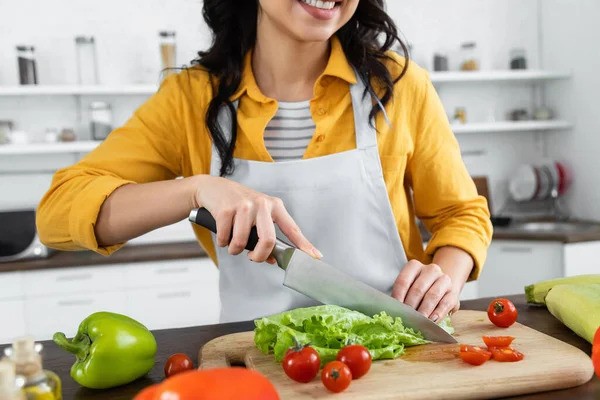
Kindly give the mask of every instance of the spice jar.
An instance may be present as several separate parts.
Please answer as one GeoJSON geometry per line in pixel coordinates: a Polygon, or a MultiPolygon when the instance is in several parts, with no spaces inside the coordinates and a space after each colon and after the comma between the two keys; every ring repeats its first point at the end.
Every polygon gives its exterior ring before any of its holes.
{"type": "Polygon", "coordinates": [[[467,121],[466,110],[464,107],[458,107],[455,109],[454,122],[455,123],[467,124],[466,123],[467,121]]]}
{"type": "Polygon", "coordinates": [[[176,33],[172,31],[162,31],[159,33],[160,37],[160,49],[162,70],[168,75],[173,72],[168,70],[176,68],[176,43],[175,41],[176,33]]]}
{"type": "Polygon", "coordinates": [[[434,55],[434,70],[435,72],[439,72],[448,71],[449,69],[448,57],[446,53],[438,52],[437,51],[434,55]]]}
{"type": "Polygon", "coordinates": [[[477,53],[477,46],[475,42],[469,42],[461,44],[461,55],[462,61],[461,66],[461,70],[466,71],[474,71],[479,70],[479,61],[477,53]]]}
{"type": "Polygon", "coordinates": [[[90,123],[90,129],[93,140],[104,140],[109,135],[112,130],[112,114],[110,105],[103,102],[92,102],[90,105],[91,118],[90,123]]]}
{"type": "Polygon", "coordinates": [[[38,83],[37,78],[37,69],[35,57],[35,48],[32,46],[26,46],[20,45],[16,47],[17,51],[20,81],[20,85],[35,85],[38,83]]]}
{"type": "Polygon", "coordinates": [[[63,128],[59,136],[59,141],[64,142],[72,142],[76,140],[76,136],[73,129],[69,128],[63,128]]]}
{"type": "Polygon", "coordinates": [[[521,48],[517,48],[510,51],[510,69],[515,70],[522,70],[527,69],[527,62],[526,57],[525,50],[521,48]]]}
{"type": "Polygon", "coordinates": [[[99,82],[97,68],[97,61],[95,43],[94,37],[78,36],[75,38],[77,58],[78,82],[81,85],[97,85],[99,82]]]}

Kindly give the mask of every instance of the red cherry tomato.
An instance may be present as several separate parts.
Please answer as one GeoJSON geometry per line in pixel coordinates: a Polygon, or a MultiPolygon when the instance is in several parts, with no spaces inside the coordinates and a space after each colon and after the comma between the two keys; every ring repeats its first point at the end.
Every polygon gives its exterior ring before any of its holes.
{"type": "Polygon", "coordinates": [[[510,300],[501,298],[492,301],[489,306],[487,311],[490,321],[497,326],[505,328],[510,326],[515,323],[517,319],[518,313],[514,305],[510,300]]]}
{"type": "Polygon", "coordinates": [[[507,347],[511,345],[515,338],[511,336],[483,336],[482,338],[488,349],[494,347],[507,347]]]}
{"type": "Polygon", "coordinates": [[[594,337],[592,351],[592,359],[595,371],[597,376],[600,377],[600,327],[599,327],[594,337]]]}
{"type": "Polygon", "coordinates": [[[350,368],[353,379],[358,379],[366,374],[370,369],[372,362],[372,357],[367,348],[358,344],[345,346],[341,349],[336,356],[336,360],[345,364],[350,368]]]}
{"type": "Polygon", "coordinates": [[[492,353],[477,346],[461,345],[459,355],[462,360],[469,364],[477,366],[481,365],[488,361],[491,357],[492,353]]]}
{"type": "Polygon", "coordinates": [[[494,348],[492,351],[492,357],[495,361],[502,362],[515,362],[520,361],[524,359],[524,355],[511,347],[503,347],[501,348],[494,348]]]}
{"type": "Polygon", "coordinates": [[[305,383],[312,381],[318,374],[320,367],[320,358],[318,352],[311,347],[297,345],[287,350],[283,360],[283,368],[287,376],[296,382],[305,383]]]}
{"type": "Polygon", "coordinates": [[[184,371],[195,369],[190,358],[184,354],[178,353],[171,356],[167,361],[165,365],[164,370],[165,377],[169,378],[169,377],[184,371]]]}
{"type": "Polygon", "coordinates": [[[347,389],[351,382],[352,378],[352,373],[349,367],[344,363],[337,361],[330,361],[323,369],[321,373],[321,378],[322,382],[327,389],[332,392],[337,393],[341,392],[347,389]]]}

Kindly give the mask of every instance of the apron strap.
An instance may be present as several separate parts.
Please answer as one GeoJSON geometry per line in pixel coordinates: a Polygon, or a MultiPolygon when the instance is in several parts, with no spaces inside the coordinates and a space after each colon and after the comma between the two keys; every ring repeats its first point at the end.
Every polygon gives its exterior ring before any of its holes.
{"type": "MultiPolygon", "coordinates": [[[[370,147],[377,146],[377,133],[375,127],[370,124],[369,119],[369,115],[373,105],[371,99],[374,98],[381,105],[380,101],[375,96],[371,96],[367,90],[367,86],[356,70],[354,71],[357,78],[357,83],[350,86],[351,97],[352,101],[354,116],[356,140],[356,145],[357,149],[365,149],[370,147]]],[[[385,119],[388,121],[384,108],[382,107],[385,119]]]]}

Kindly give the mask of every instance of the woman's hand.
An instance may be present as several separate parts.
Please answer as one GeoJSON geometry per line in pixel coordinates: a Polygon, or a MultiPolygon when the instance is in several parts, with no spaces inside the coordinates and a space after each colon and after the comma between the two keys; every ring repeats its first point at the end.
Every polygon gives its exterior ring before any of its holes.
{"type": "Polygon", "coordinates": [[[269,196],[251,189],[233,181],[218,177],[203,175],[201,184],[198,184],[193,200],[194,208],[204,207],[212,214],[216,221],[217,231],[216,237],[218,246],[223,247],[228,246],[228,252],[233,255],[237,255],[243,252],[247,243],[252,227],[256,226],[259,240],[254,250],[248,253],[249,259],[256,262],[263,262],[276,263],[270,254],[275,244],[276,235],[274,223],[275,222],[284,235],[298,248],[318,258],[322,257],[321,253],[305,238],[297,224],[287,212],[283,203],[279,198],[269,196]],[[233,231],[233,236],[230,243],[229,239],[233,231]]]}
{"type": "Polygon", "coordinates": [[[420,262],[415,260],[410,260],[402,270],[396,280],[393,287],[392,297],[412,307],[435,322],[442,319],[451,311],[457,311],[460,305],[459,298],[460,289],[453,282],[450,276],[445,273],[439,265],[435,264],[424,265],[420,262]]]}

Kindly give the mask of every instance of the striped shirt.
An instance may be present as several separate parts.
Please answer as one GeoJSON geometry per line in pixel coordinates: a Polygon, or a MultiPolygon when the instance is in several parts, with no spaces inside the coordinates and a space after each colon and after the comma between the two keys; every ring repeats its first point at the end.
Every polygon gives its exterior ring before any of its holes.
{"type": "Polygon", "coordinates": [[[303,156],[308,145],[311,140],[316,127],[312,118],[309,101],[301,102],[279,102],[279,107],[276,114],[266,127],[264,135],[265,146],[275,162],[281,161],[300,160],[303,156]]]}

